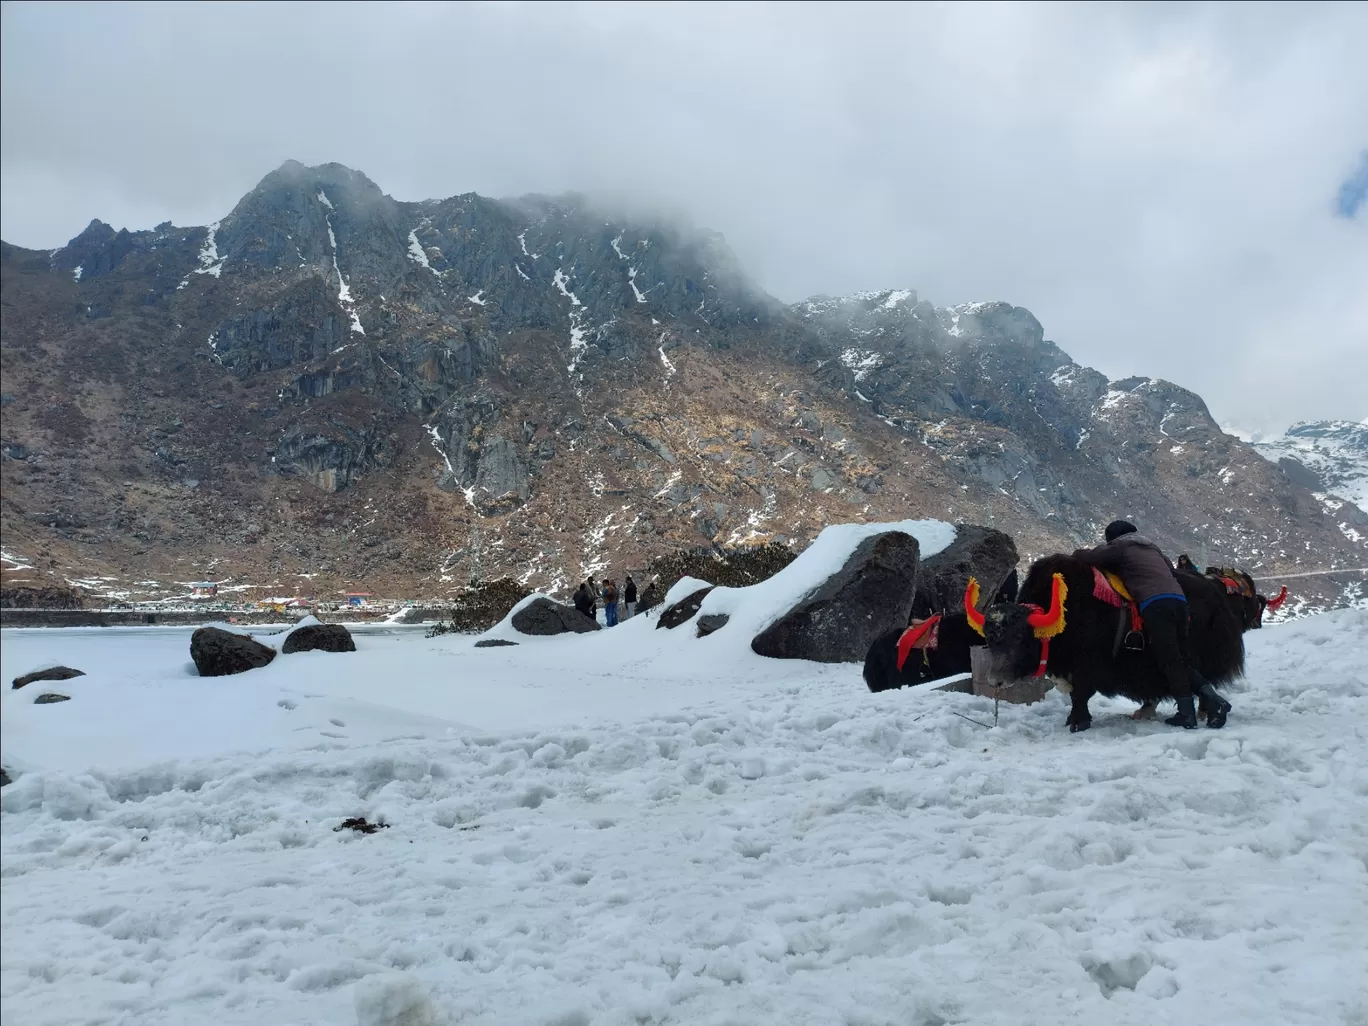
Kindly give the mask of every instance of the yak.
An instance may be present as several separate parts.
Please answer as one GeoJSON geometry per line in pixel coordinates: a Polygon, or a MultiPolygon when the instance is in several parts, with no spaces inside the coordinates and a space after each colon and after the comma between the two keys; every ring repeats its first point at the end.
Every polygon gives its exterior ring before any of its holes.
{"type": "MultiPolygon", "coordinates": [[[[942,678],[970,672],[970,647],[983,644],[983,638],[971,628],[965,611],[946,610],[939,613],[934,645],[922,646],[903,653],[903,666],[899,666],[899,640],[917,627],[892,629],[876,638],[868,651],[863,670],[864,679],[870,691],[875,692],[915,685],[942,678]]],[[[995,591],[993,602],[1011,602],[1016,598],[1018,575],[1012,568],[995,591]]],[[[929,618],[937,614],[929,608],[918,609],[912,611],[929,618]]]]}
{"type": "MultiPolygon", "coordinates": [[[[1088,703],[1093,694],[1127,697],[1149,708],[1172,695],[1147,647],[1135,650],[1120,644],[1126,610],[1119,610],[1094,596],[1093,568],[1064,554],[1039,559],[1027,572],[1016,602],[997,602],[985,614],[975,611],[977,584],[971,581],[965,604],[970,623],[982,630],[991,656],[989,678],[1003,682],[1045,674],[1065,683],[1073,704],[1065,724],[1075,733],[1091,727],[1088,703]]],[[[1202,675],[1213,685],[1229,682],[1243,674],[1244,654],[1241,626],[1225,599],[1223,586],[1202,575],[1181,573],[1177,576],[1190,606],[1190,651],[1202,675]]],[[[1207,725],[1215,727],[1224,724],[1211,717],[1207,725]]]]}
{"type": "Polygon", "coordinates": [[[1258,593],[1255,582],[1249,574],[1241,570],[1230,568],[1208,567],[1204,575],[1221,586],[1225,592],[1226,600],[1240,622],[1244,631],[1261,628],[1263,615],[1266,609],[1277,611],[1287,597],[1287,589],[1284,585],[1277,596],[1270,598],[1258,593]]]}

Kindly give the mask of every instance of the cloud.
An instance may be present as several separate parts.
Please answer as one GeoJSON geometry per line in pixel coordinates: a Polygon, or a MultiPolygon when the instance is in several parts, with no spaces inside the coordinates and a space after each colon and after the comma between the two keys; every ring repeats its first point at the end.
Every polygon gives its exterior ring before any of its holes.
{"type": "Polygon", "coordinates": [[[1361,383],[1368,375],[1368,223],[1334,213],[1344,175],[1368,143],[1368,68],[1356,44],[1368,35],[1368,9],[1361,5],[1231,6],[497,5],[5,6],[0,123],[4,239],[29,246],[58,246],[95,217],[131,226],[212,221],[284,158],[348,163],[403,200],[474,190],[494,196],[581,190],[621,204],[676,212],[724,233],[753,277],[782,299],[889,286],[913,287],[938,304],[999,297],[1031,308],[1067,352],[1115,377],[1138,373],[1171,378],[1205,395],[1218,418],[1262,429],[1297,418],[1368,415],[1361,383]]]}

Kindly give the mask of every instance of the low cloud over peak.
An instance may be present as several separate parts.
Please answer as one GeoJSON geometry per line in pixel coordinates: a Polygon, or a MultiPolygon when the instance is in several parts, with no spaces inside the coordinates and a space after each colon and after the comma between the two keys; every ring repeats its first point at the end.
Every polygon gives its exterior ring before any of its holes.
{"type": "Polygon", "coordinates": [[[781,299],[905,286],[938,304],[1000,298],[1031,309],[1066,351],[1116,377],[1139,373],[1173,379],[1205,395],[1218,419],[1262,429],[1300,418],[1363,418],[1368,361],[1368,225],[1362,213],[1368,121],[1367,9],[1360,5],[1143,7],[983,6],[511,6],[5,7],[3,39],[3,238],[33,248],[59,246],[95,217],[129,227],[212,222],[284,158],[348,164],[403,200],[475,191],[494,196],[582,191],[607,204],[684,216],[723,233],[749,275],[781,299]]]}

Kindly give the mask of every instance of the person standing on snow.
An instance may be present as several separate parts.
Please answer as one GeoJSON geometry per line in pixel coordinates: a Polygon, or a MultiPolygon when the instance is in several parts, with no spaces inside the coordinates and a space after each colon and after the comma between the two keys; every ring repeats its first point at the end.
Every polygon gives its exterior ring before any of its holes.
{"type": "Polygon", "coordinates": [[[638,597],[636,584],[630,574],[627,574],[625,581],[623,596],[625,607],[625,614],[624,619],[629,619],[633,616],[637,602],[638,597]]]}
{"type": "Polygon", "coordinates": [[[1189,617],[1187,600],[1178,581],[1174,567],[1158,547],[1138,534],[1135,525],[1119,519],[1105,528],[1105,544],[1096,548],[1075,550],[1073,559],[1117,573],[1137,604],[1143,620],[1144,632],[1159,668],[1178,704],[1178,713],[1164,722],[1191,730],[1198,725],[1192,692],[1201,695],[1209,707],[1208,724],[1213,727],[1223,727],[1231,706],[1195,668],[1189,654],[1189,617]]]}
{"type": "Polygon", "coordinates": [[[606,627],[616,626],[618,622],[618,591],[614,580],[609,579],[604,582],[603,597],[606,627]]]}

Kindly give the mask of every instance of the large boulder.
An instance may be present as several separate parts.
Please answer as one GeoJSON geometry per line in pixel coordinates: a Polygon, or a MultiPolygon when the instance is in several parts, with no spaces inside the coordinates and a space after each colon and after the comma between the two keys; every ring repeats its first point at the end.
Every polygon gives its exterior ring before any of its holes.
{"type": "Polygon", "coordinates": [[[220,676],[240,673],[269,664],[277,653],[274,649],[260,643],[248,636],[234,633],[213,627],[201,627],[192,634],[190,646],[191,656],[201,676],[220,676]]]}
{"type": "Polygon", "coordinates": [[[65,680],[85,675],[84,671],[64,666],[55,666],[39,670],[14,678],[12,684],[12,689],[20,689],[33,682],[50,680],[55,681],[65,680]]]}
{"type": "Polygon", "coordinates": [[[543,597],[535,598],[512,616],[511,625],[518,633],[535,636],[549,636],[567,633],[586,633],[599,630],[600,626],[597,622],[574,608],[543,597]]]}
{"type": "Polygon", "coordinates": [[[917,579],[919,546],[916,538],[902,531],[888,531],[865,538],[835,573],[806,595],[751,641],[752,650],[765,657],[805,659],[822,662],[858,662],[864,659],[875,637],[908,623],[917,579]]]}
{"type": "MultiPolygon", "coordinates": [[[[959,525],[952,545],[920,562],[917,576],[913,615],[924,618],[935,612],[961,611],[969,577],[977,577],[986,598],[1018,564],[1018,552],[1011,536],[992,528],[974,525],[959,525]]],[[[1016,597],[1012,595],[1006,599],[1010,601],[1016,597]]]]}
{"type": "Polygon", "coordinates": [[[340,624],[325,624],[319,623],[306,625],[295,629],[287,636],[281,649],[282,654],[309,651],[321,651],[339,653],[356,651],[354,640],[346,627],[340,624]]]}
{"type": "Polygon", "coordinates": [[[695,590],[680,600],[664,608],[661,612],[655,629],[665,628],[672,629],[686,622],[694,616],[698,611],[704,598],[713,590],[713,586],[709,586],[695,590]]]}

